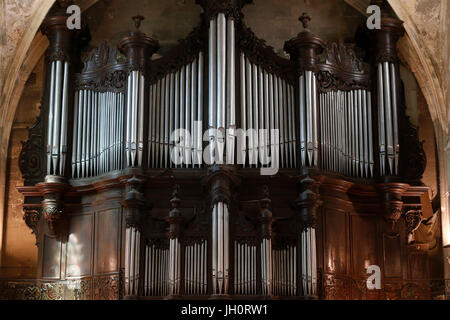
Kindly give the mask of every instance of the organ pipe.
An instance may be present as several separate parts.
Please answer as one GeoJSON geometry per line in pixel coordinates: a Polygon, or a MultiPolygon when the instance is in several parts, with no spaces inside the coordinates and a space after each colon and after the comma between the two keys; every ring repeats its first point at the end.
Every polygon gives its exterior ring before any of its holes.
{"type": "MultiPolygon", "coordinates": [[[[138,295],[139,273],[140,242],[140,232],[134,227],[126,227],[125,253],[125,295],[135,296],[138,295]]],[[[148,276],[146,272],[146,278],[148,276]]]]}
{"type": "Polygon", "coordinates": [[[345,92],[340,90],[320,93],[319,100],[320,125],[321,145],[320,149],[322,154],[321,161],[321,167],[327,171],[334,172],[344,175],[353,176],[364,178],[372,178],[374,166],[373,151],[373,141],[372,122],[370,95],[370,91],[363,89],[356,89],[345,92]]]}
{"type": "Polygon", "coordinates": [[[212,217],[212,237],[213,241],[212,246],[212,268],[213,294],[228,294],[229,267],[229,262],[228,257],[229,251],[228,247],[229,243],[229,220],[228,205],[223,202],[218,202],[213,206],[212,217]]]}
{"type": "Polygon", "coordinates": [[[222,163],[235,164],[235,131],[236,127],[235,74],[236,59],[235,48],[235,26],[233,17],[228,17],[223,13],[218,13],[216,16],[212,17],[209,23],[209,57],[208,78],[209,84],[208,112],[209,116],[208,121],[210,151],[209,154],[209,164],[222,163]]]}
{"type": "Polygon", "coordinates": [[[380,23],[380,29],[374,30],[375,40],[375,57],[376,73],[377,95],[375,100],[377,101],[378,145],[379,172],[381,176],[395,176],[399,175],[399,155],[400,151],[398,125],[398,110],[400,95],[398,60],[396,48],[396,42],[404,33],[403,22],[397,19],[382,15],[380,23]]]}
{"type": "Polygon", "coordinates": [[[100,92],[87,89],[80,89],[75,92],[75,103],[73,116],[74,122],[73,131],[72,174],[74,178],[83,178],[100,175],[110,171],[122,169],[123,121],[124,107],[124,94],[120,92],[100,92]]]}
{"type": "Polygon", "coordinates": [[[296,167],[295,142],[296,144],[295,129],[294,104],[294,87],[286,80],[275,74],[268,72],[258,65],[251,62],[245,54],[241,53],[240,83],[241,97],[241,126],[244,135],[241,139],[241,164],[245,167],[246,165],[258,167],[271,165],[275,167],[279,164],[281,168],[296,167]],[[279,139],[272,135],[272,130],[280,130],[279,139]],[[277,159],[281,159],[280,164],[277,159]]]}
{"type": "Polygon", "coordinates": [[[69,29],[65,28],[67,17],[66,13],[62,10],[55,12],[53,16],[48,16],[43,23],[43,33],[48,37],[50,44],[47,52],[49,76],[49,84],[48,93],[49,97],[48,112],[47,140],[46,155],[46,174],[51,176],[65,177],[66,160],[68,149],[68,116],[71,109],[69,105],[70,79],[70,59],[72,32],[69,29]]]}
{"type": "Polygon", "coordinates": [[[126,124],[125,166],[130,167],[142,167],[144,154],[144,120],[146,116],[146,111],[145,104],[148,97],[148,86],[145,77],[146,66],[148,59],[159,47],[158,42],[150,38],[139,30],[143,17],[137,16],[133,18],[135,20],[136,30],[120,41],[119,48],[128,56],[129,71],[127,81],[126,124]]]}
{"type": "Polygon", "coordinates": [[[203,142],[202,129],[203,107],[203,73],[204,63],[203,52],[199,52],[193,61],[181,67],[177,71],[167,74],[149,86],[149,107],[148,146],[147,150],[148,164],[150,168],[192,167],[201,166],[203,157],[202,140],[203,142]],[[186,129],[186,136],[170,137],[176,129],[186,129]]]}

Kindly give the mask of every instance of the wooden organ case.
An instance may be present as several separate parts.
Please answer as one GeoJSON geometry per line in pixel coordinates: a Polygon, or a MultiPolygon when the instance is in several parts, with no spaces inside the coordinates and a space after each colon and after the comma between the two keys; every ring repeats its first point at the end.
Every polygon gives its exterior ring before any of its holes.
{"type": "Polygon", "coordinates": [[[244,24],[241,8],[251,0],[196,0],[204,8],[200,25],[163,58],[151,59],[160,45],[139,30],[142,17],[134,17],[137,29],[115,46],[105,43],[90,52],[80,65],[80,32],[67,30],[65,8],[53,8],[41,28],[48,38],[46,95],[43,99],[42,112],[22,151],[21,166],[26,184],[18,189],[24,196],[24,220],[36,235],[39,252],[39,281],[60,298],[103,299],[139,298],[158,299],[180,298],[291,299],[370,299],[431,298],[435,284],[427,251],[414,243],[414,233],[423,219],[422,207],[429,191],[420,181],[426,161],[416,132],[406,117],[395,42],[403,35],[402,21],[383,13],[380,30],[370,31],[372,57],[367,69],[348,45],[325,42],[308,29],[309,16],[302,14],[303,31],[284,44],[290,60],[278,56],[244,24]],[[368,265],[380,266],[382,289],[370,291],[366,285],[368,265]]]}

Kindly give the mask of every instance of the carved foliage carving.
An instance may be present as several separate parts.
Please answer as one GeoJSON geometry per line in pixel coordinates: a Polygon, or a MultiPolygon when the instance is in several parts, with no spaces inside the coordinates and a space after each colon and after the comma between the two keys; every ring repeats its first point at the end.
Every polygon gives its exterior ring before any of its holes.
{"type": "Polygon", "coordinates": [[[42,201],[43,209],[43,214],[45,219],[46,219],[49,229],[52,234],[57,234],[59,230],[60,223],[63,217],[63,212],[61,206],[61,205],[58,200],[50,199],[46,199],[42,201]]]}
{"type": "Polygon", "coordinates": [[[119,275],[113,275],[107,276],[97,277],[93,279],[93,295],[96,300],[117,300],[122,298],[122,288],[121,281],[122,277],[119,275]]]}
{"type": "Polygon", "coordinates": [[[324,92],[336,90],[368,89],[370,85],[370,79],[369,74],[365,73],[362,68],[362,62],[356,55],[353,49],[350,48],[343,44],[331,43],[325,47],[325,59],[319,63],[318,67],[319,71],[317,76],[320,86],[320,90],[324,92]]]}
{"type": "Polygon", "coordinates": [[[204,10],[204,17],[208,20],[214,17],[219,13],[224,13],[228,17],[236,19],[242,19],[243,15],[241,10],[245,5],[253,2],[253,0],[196,0],[196,3],[200,5],[204,10]]]}
{"type": "Polygon", "coordinates": [[[41,208],[32,208],[24,207],[24,214],[23,219],[28,227],[32,230],[32,234],[34,234],[36,238],[36,243],[34,244],[38,245],[38,236],[39,238],[38,229],[38,224],[42,215],[42,211],[41,208]]]}
{"type": "Polygon", "coordinates": [[[40,115],[36,120],[35,124],[29,129],[29,138],[26,142],[22,142],[22,149],[19,156],[19,165],[25,185],[29,185],[34,184],[43,180],[45,175],[44,156],[45,152],[43,140],[43,128],[40,115]]]}
{"type": "Polygon", "coordinates": [[[83,60],[84,66],[81,74],[77,75],[75,82],[75,89],[89,89],[99,91],[121,91],[125,90],[127,77],[126,57],[120,53],[116,47],[104,41],[99,47],[92,50],[83,60]]]}
{"type": "Polygon", "coordinates": [[[405,213],[404,219],[405,218],[406,223],[408,236],[408,242],[409,244],[413,242],[414,242],[414,232],[418,229],[423,218],[421,210],[410,210],[405,213]]]}

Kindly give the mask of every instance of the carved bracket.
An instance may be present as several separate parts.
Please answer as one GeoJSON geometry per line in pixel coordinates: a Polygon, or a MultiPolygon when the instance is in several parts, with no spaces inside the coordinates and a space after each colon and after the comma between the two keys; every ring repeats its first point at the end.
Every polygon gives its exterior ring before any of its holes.
{"type": "Polygon", "coordinates": [[[36,243],[34,244],[38,245],[39,232],[38,228],[38,224],[41,218],[42,214],[42,210],[41,208],[31,207],[25,207],[24,205],[24,214],[23,219],[28,227],[32,230],[32,234],[34,234],[36,238],[36,243]]]}
{"type": "Polygon", "coordinates": [[[402,197],[403,193],[409,188],[409,185],[404,183],[386,183],[375,185],[379,192],[380,200],[382,203],[383,216],[385,220],[389,222],[393,225],[401,217],[403,204],[402,197]]]}
{"type": "Polygon", "coordinates": [[[58,181],[52,182],[52,176],[46,176],[46,182],[37,184],[38,187],[42,193],[44,198],[42,202],[42,209],[43,215],[48,225],[49,231],[54,235],[60,235],[64,233],[66,225],[65,220],[64,209],[64,205],[63,198],[65,194],[70,187],[69,185],[63,182],[58,181]]]}
{"type": "Polygon", "coordinates": [[[19,165],[25,185],[30,185],[44,180],[45,172],[44,158],[45,150],[43,139],[43,128],[41,118],[42,117],[38,116],[34,125],[29,130],[29,138],[26,142],[22,142],[22,149],[19,158],[19,165]]]}

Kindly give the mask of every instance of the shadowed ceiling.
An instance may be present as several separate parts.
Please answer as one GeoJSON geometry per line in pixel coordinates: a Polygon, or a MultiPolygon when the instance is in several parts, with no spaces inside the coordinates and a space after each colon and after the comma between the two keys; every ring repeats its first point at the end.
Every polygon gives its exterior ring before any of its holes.
{"type": "MultiPolygon", "coordinates": [[[[161,47],[158,53],[163,54],[176,44],[178,40],[183,38],[198,24],[200,19],[201,7],[195,4],[195,0],[169,0],[165,1],[155,0],[102,0],[85,12],[83,22],[89,24],[92,36],[91,46],[98,46],[100,42],[106,39],[112,43],[116,43],[134,27],[131,17],[139,13],[145,17],[140,30],[159,40],[161,47]]],[[[253,30],[258,37],[265,39],[268,45],[273,46],[278,54],[284,55],[282,48],[285,41],[293,37],[302,29],[298,19],[302,12],[308,12],[312,18],[310,29],[327,41],[336,41],[351,42],[358,26],[364,23],[364,16],[342,0],[254,0],[253,4],[245,6],[243,10],[245,23],[253,30]]]]}

